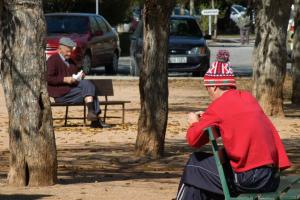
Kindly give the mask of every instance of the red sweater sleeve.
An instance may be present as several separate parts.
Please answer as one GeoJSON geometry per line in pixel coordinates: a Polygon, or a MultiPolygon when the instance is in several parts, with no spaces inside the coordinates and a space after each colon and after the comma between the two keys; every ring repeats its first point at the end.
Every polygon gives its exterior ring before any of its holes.
{"type": "Polygon", "coordinates": [[[267,119],[268,121],[270,126],[272,129],[274,139],[278,154],[278,165],[281,171],[282,170],[289,168],[291,165],[291,164],[287,155],[283,144],[277,130],[276,129],[268,117],[267,119]]]}
{"type": "Polygon", "coordinates": [[[196,148],[198,148],[202,146],[207,143],[209,142],[208,136],[204,131],[204,129],[208,128],[209,126],[216,125],[220,122],[221,119],[211,110],[209,109],[208,108],[204,114],[203,112],[203,114],[199,121],[194,123],[188,128],[186,138],[187,136],[187,141],[190,146],[196,148]]]}
{"type": "Polygon", "coordinates": [[[51,57],[47,60],[47,81],[49,85],[60,85],[64,84],[63,79],[64,81],[64,76],[60,75],[59,76],[58,68],[58,64],[56,64],[55,59],[51,57]]]}

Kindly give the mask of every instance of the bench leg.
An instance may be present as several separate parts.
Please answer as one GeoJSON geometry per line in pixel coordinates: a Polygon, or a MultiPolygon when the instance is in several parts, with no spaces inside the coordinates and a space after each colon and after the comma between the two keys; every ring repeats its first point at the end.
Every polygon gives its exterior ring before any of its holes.
{"type": "Polygon", "coordinates": [[[106,119],[106,115],[107,109],[107,105],[105,105],[104,112],[104,118],[103,120],[105,123],[106,119]]]}
{"type": "Polygon", "coordinates": [[[84,117],[83,115],[84,121],[84,125],[86,125],[86,105],[84,103],[84,117]]]}
{"type": "Polygon", "coordinates": [[[67,126],[67,122],[68,114],[68,106],[66,106],[65,118],[65,122],[64,126],[67,126]]]}
{"type": "Polygon", "coordinates": [[[123,102],[122,107],[122,123],[124,127],[125,117],[125,106],[123,102]]]}

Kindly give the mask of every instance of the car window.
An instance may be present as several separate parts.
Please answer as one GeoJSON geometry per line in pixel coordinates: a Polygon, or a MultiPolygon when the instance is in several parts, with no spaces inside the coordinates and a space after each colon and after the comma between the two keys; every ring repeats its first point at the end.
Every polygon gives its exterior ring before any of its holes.
{"type": "MultiPolygon", "coordinates": [[[[175,7],[173,10],[174,15],[180,15],[180,8],[179,7],[175,7]]],[[[184,15],[190,15],[189,11],[186,9],[184,9],[184,15]]]]}
{"type": "Polygon", "coordinates": [[[46,16],[46,20],[47,32],[48,34],[55,33],[74,33],[83,34],[87,32],[88,31],[89,21],[87,17],[77,16],[46,16]]]}
{"type": "Polygon", "coordinates": [[[108,31],[108,29],[104,21],[104,20],[97,16],[96,19],[96,20],[100,27],[103,33],[109,32],[108,31]]]}
{"type": "Polygon", "coordinates": [[[96,23],[96,19],[93,17],[91,17],[90,20],[92,33],[96,33],[97,31],[101,31],[101,30],[97,22],[96,23]]]}
{"type": "Polygon", "coordinates": [[[231,8],[230,11],[232,15],[236,15],[237,13],[235,9],[233,8],[231,8]]]}
{"type": "Polygon", "coordinates": [[[103,20],[105,25],[106,25],[107,29],[109,32],[112,31],[112,28],[108,21],[104,18],[101,19],[103,20]]]}
{"type": "Polygon", "coordinates": [[[187,36],[198,37],[202,37],[202,33],[197,23],[194,19],[171,19],[170,26],[170,35],[177,36],[187,36]]]}
{"type": "Polygon", "coordinates": [[[246,8],[240,5],[234,5],[233,7],[239,12],[245,12],[246,10],[246,8]]]}

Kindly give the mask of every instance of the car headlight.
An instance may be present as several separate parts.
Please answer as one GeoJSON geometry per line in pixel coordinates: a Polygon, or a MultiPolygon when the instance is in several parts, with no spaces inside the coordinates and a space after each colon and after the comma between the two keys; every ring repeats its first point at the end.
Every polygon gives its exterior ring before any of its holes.
{"type": "Polygon", "coordinates": [[[188,54],[195,55],[203,55],[201,56],[206,55],[206,52],[205,47],[195,47],[188,51],[188,54]]]}

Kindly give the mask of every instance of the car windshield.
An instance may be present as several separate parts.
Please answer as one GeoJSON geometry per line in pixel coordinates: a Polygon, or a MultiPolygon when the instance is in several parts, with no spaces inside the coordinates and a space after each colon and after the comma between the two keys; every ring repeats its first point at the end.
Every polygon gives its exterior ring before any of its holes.
{"type": "MultiPolygon", "coordinates": [[[[173,11],[174,13],[174,15],[180,15],[180,8],[179,7],[175,7],[173,11]]],[[[188,10],[186,9],[182,10],[184,11],[184,15],[189,15],[190,14],[188,10]]]]}
{"type": "Polygon", "coordinates": [[[245,12],[246,10],[246,8],[240,5],[234,5],[231,7],[233,7],[239,12],[245,12]]]}
{"type": "Polygon", "coordinates": [[[194,19],[171,19],[170,26],[170,35],[175,36],[185,36],[198,37],[202,37],[202,33],[197,23],[194,19]]]}
{"type": "Polygon", "coordinates": [[[59,33],[74,33],[83,34],[87,32],[88,28],[88,19],[87,17],[75,16],[46,16],[47,32],[48,34],[59,33]]]}

